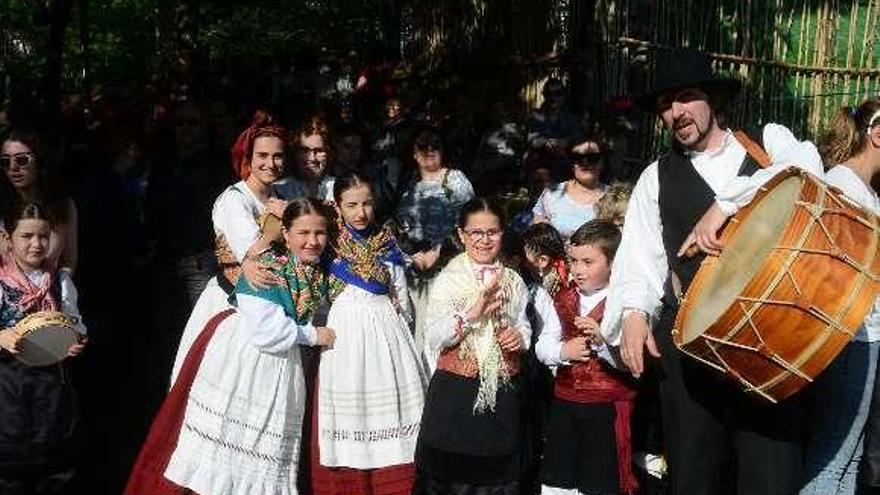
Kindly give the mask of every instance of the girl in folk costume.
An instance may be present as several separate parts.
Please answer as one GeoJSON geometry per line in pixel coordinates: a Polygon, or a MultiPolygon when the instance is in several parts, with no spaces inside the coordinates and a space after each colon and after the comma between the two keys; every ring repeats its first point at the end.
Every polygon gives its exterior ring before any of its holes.
{"type": "Polygon", "coordinates": [[[505,495],[519,493],[520,461],[520,356],[529,346],[531,330],[526,314],[528,295],[526,285],[515,272],[502,266],[498,259],[505,222],[503,210],[481,197],[464,204],[460,212],[457,230],[466,251],[450,261],[432,285],[426,325],[429,344],[440,352],[436,371],[432,377],[424,411],[417,455],[417,478],[413,493],[418,495],[456,493],[505,495]]]}
{"type": "MultiPolygon", "coordinates": [[[[817,403],[835,405],[816,408],[815,423],[806,456],[805,484],[800,491],[801,495],[830,494],[875,493],[880,487],[880,389],[876,380],[877,365],[880,354],[880,296],[852,340],[844,350],[820,376],[815,385],[817,403]]],[[[880,98],[871,98],[857,107],[841,109],[819,143],[824,163],[831,167],[824,179],[867,210],[880,216],[880,199],[870,183],[880,177],[880,98]]]]}
{"type": "MultiPolygon", "coordinates": [[[[26,495],[68,493],[73,467],[72,439],[75,412],[72,392],[62,364],[55,366],[31,367],[16,360],[20,338],[14,327],[26,316],[43,311],[60,311],[76,320],[75,330],[84,336],[86,331],[80,320],[77,304],[77,294],[68,270],[55,270],[49,257],[52,228],[46,211],[36,203],[15,203],[7,212],[4,221],[9,237],[10,250],[0,259],[0,492],[26,495]]],[[[82,352],[83,344],[75,344],[68,352],[69,357],[82,352]]]]}
{"type": "Polygon", "coordinates": [[[528,484],[528,493],[537,493],[540,488],[540,463],[542,452],[546,411],[553,395],[553,373],[537,357],[535,350],[537,341],[545,330],[559,334],[560,324],[552,298],[564,287],[568,285],[569,276],[565,250],[565,242],[557,230],[550,223],[537,223],[528,227],[522,234],[522,250],[529,288],[530,299],[528,313],[532,327],[531,347],[525,358],[523,372],[526,409],[523,422],[526,439],[523,460],[528,464],[522,482],[528,484]]]}
{"type": "Polygon", "coordinates": [[[411,317],[402,254],[390,232],[373,224],[375,205],[371,182],[357,171],[336,179],[334,195],[341,218],[340,234],[336,243],[336,256],[329,268],[333,301],[328,317],[328,325],[339,331],[334,347],[321,354],[312,427],[312,483],[314,495],[407,495],[411,492],[414,472],[413,460],[427,381],[420,353],[416,350],[409,328],[411,317]]]}
{"type": "Polygon", "coordinates": [[[573,283],[565,286],[555,295],[554,302],[561,324],[561,332],[546,328],[537,343],[536,354],[546,365],[557,366],[553,402],[547,417],[545,453],[542,470],[542,495],[610,494],[615,493],[634,494],[638,486],[632,470],[630,447],[630,420],[635,390],[623,375],[618,373],[598,356],[610,362],[611,358],[598,330],[603,314],[613,258],[621,237],[619,229],[612,222],[593,220],[578,228],[571,237],[568,252],[573,283]]]}
{"type": "Polygon", "coordinates": [[[327,297],[328,283],[320,258],[333,229],[332,210],[315,200],[303,198],[292,201],[285,210],[282,221],[287,250],[281,254],[265,253],[260,258],[284,282],[257,289],[241,277],[234,288],[236,308],[223,311],[211,318],[192,350],[203,352],[203,360],[188,360],[156,418],[129,480],[125,495],[201,494],[206,495],[295,495],[305,400],[305,384],[298,345],[331,346],[336,333],[325,327],[315,327],[311,322],[319,305],[327,297]]]}
{"type": "Polygon", "coordinates": [[[271,124],[271,118],[263,112],[257,112],[253,124],[240,134],[231,152],[233,167],[241,180],[221,193],[214,204],[212,216],[215,230],[218,262],[222,273],[210,280],[195,306],[182,335],[172,373],[171,383],[174,383],[192,345],[209,320],[220,311],[230,308],[229,297],[242,274],[253,285],[264,288],[282,283],[281,278],[276,276],[271,268],[259,262],[258,255],[269,247],[271,239],[260,236],[260,219],[269,212],[280,219],[287,204],[273,184],[283,176],[285,161],[285,144],[286,132],[283,128],[271,124]]]}
{"type": "Polygon", "coordinates": [[[531,276],[539,281],[541,286],[551,297],[555,297],[559,290],[568,285],[569,275],[567,266],[564,240],[557,230],[548,223],[538,223],[529,227],[522,235],[522,239],[526,262],[526,266],[531,276]]]}

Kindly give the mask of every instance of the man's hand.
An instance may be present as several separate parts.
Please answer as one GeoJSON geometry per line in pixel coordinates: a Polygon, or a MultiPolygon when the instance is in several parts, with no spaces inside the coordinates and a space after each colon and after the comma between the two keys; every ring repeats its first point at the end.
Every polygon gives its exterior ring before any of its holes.
{"type": "Polygon", "coordinates": [[[644,370],[644,349],[647,348],[650,355],[654,357],[660,357],[660,353],[657,347],[650,329],[645,315],[638,312],[633,312],[626,316],[622,324],[622,334],[620,344],[620,349],[621,357],[625,365],[629,368],[632,375],[636,378],[640,377],[644,370]]]}
{"type": "Polygon", "coordinates": [[[718,232],[727,220],[728,216],[715,201],[698,222],[681,247],[677,254],[680,257],[685,256],[692,257],[701,251],[714,256],[720,255],[723,246],[718,237],[718,232]]]}

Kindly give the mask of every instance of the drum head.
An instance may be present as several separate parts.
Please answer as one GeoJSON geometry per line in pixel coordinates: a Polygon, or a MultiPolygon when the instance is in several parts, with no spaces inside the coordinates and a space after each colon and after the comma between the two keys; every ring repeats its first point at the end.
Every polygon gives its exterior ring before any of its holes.
{"type": "Polygon", "coordinates": [[[46,366],[58,363],[66,357],[71,346],[78,342],[78,334],[68,326],[56,325],[47,325],[33,330],[26,333],[19,342],[19,353],[15,355],[18,360],[30,366],[46,366]]]}
{"type": "Polygon", "coordinates": [[[760,271],[764,261],[782,237],[792,215],[804,180],[799,174],[784,180],[767,193],[738,227],[735,233],[727,242],[713,270],[697,294],[686,294],[691,310],[682,324],[682,344],[687,344],[699,337],[724,314],[749,283],[760,271]]]}

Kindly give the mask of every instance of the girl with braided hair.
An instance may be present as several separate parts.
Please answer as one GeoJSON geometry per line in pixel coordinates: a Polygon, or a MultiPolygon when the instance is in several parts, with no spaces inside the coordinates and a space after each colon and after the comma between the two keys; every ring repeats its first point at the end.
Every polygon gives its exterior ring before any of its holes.
{"type": "Polygon", "coordinates": [[[296,489],[306,392],[300,346],[333,346],[335,331],[317,324],[316,316],[327,298],[329,287],[323,251],[334,232],[334,215],[328,206],[309,198],[299,198],[289,203],[282,215],[285,248],[266,251],[258,258],[281,283],[256,286],[241,276],[234,287],[234,306],[221,311],[210,318],[190,351],[179,376],[157,415],[129,479],[125,495],[297,495],[296,489]]]}

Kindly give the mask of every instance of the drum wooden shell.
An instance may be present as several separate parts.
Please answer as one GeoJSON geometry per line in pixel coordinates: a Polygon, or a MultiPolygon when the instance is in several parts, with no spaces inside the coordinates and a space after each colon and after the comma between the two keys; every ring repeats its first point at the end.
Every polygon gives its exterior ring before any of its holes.
{"type": "Polygon", "coordinates": [[[706,257],[682,301],[673,330],[673,340],[681,351],[738,381],[746,390],[772,402],[787,398],[815,379],[850,341],[870,310],[880,288],[878,277],[880,273],[880,218],[845,197],[842,193],[799,169],[789,169],[775,177],[760,190],[751,203],[732,218],[722,235],[725,248],[720,257],[706,257]]]}
{"type": "Polygon", "coordinates": [[[25,364],[32,366],[46,366],[58,363],[66,357],[70,347],[78,342],[80,336],[73,328],[75,323],[72,318],[62,313],[53,311],[43,311],[26,316],[14,327],[20,338],[16,358],[25,364]]]}

